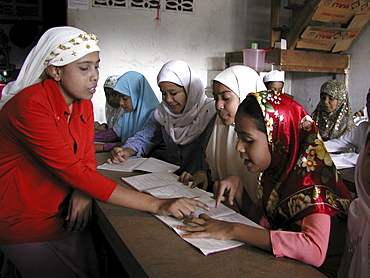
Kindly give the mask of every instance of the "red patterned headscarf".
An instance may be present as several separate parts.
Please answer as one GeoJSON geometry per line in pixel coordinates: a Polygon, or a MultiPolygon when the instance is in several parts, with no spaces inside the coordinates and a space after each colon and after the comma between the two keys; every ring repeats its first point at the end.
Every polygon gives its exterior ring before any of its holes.
{"type": "Polygon", "coordinates": [[[264,118],[271,156],[271,165],[261,174],[259,186],[260,205],[262,205],[268,220],[273,227],[281,227],[289,225],[312,213],[322,213],[330,215],[338,215],[345,218],[352,198],[348,189],[343,183],[331,158],[325,147],[314,121],[300,104],[281,94],[271,91],[263,91],[256,93],[248,94],[255,97],[261,109],[264,118]]]}

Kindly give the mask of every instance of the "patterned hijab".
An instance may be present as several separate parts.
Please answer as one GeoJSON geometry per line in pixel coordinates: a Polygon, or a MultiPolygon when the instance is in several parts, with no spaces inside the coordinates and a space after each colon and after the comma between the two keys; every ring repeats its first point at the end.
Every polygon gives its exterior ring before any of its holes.
{"type": "Polygon", "coordinates": [[[312,115],[318,126],[320,134],[324,140],[336,139],[345,134],[351,131],[355,126],[353,119],[351,108],[349,102],[348,91],[344,83],[340,81],[336,80],[329,80],[322,85],[320,90],[320,94],[326,94],[338,100],[337,108],[333,112],[329,113],[325,112],[321,100],[318,104],[312,115]]]}
{"type": "Polygon", "coordinates": [[[186,62],[178,60],[172,60],[164,65],[160,71],[157,78],[157,82],[158,86],[162,82],[171,82],[179,86],[183,87],[187,96],[187,101],[182,113],[176,114],[172,113],[169,107],[164,101],[160,103],[154,114],[156,119],[165,129],[175,143],[181,145],[185,145],[190,143],[201,135],[216,112],[213,98],[207,98],[203,84],[195,72],[186,62]]]}
{"type": "Polygon", "coordinates": [[[90,33],[89,34],[77,28],[68,26],[63,26],[61,27],[55,27],[48,30],[43,34],[34,48],[30,52],[26,58],[22,66],[19,74],[16,80],[7,84],[7,85],[2,92],[3,96],[0,102],[0,108],[12,97],[24,88],[37,83],[46,78],[44,74],[44,69],[50,65],[59,66],[63,66],[71,63],[79,59],[92,52],[100,51],[98,44],[98,37],[90,33]]]}
{"type": "Polygon", "coordinates": [[[338,215],[345,218],[352,197],[338,174],[335,166],[319,134],[315,123],[302,106],[284,95],[270,91],[263,91],[249,95],[255,97],[262,111],[271,155],[271,165],[260,175],[259,202],[263,207],[266,216],[273,228],[288,226],[306,216],[315,213],[322,213],[330,215],[338,215]]]}
{"type": "Polygon", "coordinates": [[[158,99],[147,80],[141,73],[134,71],[129,71],[121,76],[114,87],[114,91],[131,97],[131,100],[133,108],[133,112],[124,112],[116,123],[113,128],[117,135],[117,136],[121,138],[121,142],[126,142],[126,140],[140,130],[148,120],[159,103],[158,99]]]}

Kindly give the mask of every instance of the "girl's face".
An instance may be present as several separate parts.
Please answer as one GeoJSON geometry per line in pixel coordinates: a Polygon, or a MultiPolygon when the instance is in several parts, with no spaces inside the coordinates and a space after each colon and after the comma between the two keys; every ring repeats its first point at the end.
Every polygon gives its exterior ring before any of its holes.
{"type": "Polygon", "coordinates": [[[176,114],[180,114],[184,110],[187,100],[187,96],[183,87],[181,87],[171,82],[161,82],[159,85],[160,90],[162,93],[162,97],[163,101],[165,101],[169,107],[172,113],[176,114]]]}
{"type": "Polygon", "coordinates": [[[104,87],[105,94],[107,103],[113,108],[118,108],[120,105],[120,98],[121,94],[113,90],[112,88],[104,87]]]}
{"type": "Polygon", "coordinates": [[[321,99],[322,106],[325,112],[330,113],[336,110],[338,104],[338,100],[324,93],[323,92],[320,96],[320,101],[321,99]]]}
{"type": "Polygon", "coordinates": [[[62,67],[55,67],[56,75],[52,76],[58,83],[58,85],[68,105],[72,104],[76,100],[90,100],[93,96],[96,91],[97,84],[99,76],[99,62],[100,64],[99,52],[95,52],[88,54],[76,61],[62,67]]]}
{"type": "Polygon", "coordinates": [[[231,90],[227,87],[219,82],[215,81],[213,84],[213,96],[215,100],[215,105],[217,113],[224,125],[229,125],[234,124],[235,120],[235,115],[237,111],[240,101],[239,97],[231,90]]]}
{"type": "Polygon", "coordinates": [[[271,162],[271,155],[269,150],[267,138],[266,134],[262,132],[257,129],[255,124],[255,120],[244,115],[245,114],[241,112],[237,114],[235,120],[235,130],[238,135],[238,141],[236,146],[236,150],[240,153],[240,157],[244,159],[244,163],[248,170],[253,173],[262,171],[266,170],[269,166],[271,162]]]}
{"type": "Polygon", "coordinates": [[[268,88],[266,89],[274,90],[276,92],[282,92],[282,91],[284,84],[283,82],[277,81],[272,81],[274,82],[269,82],[267,86],[268,88]]]}
{"type": "Polygon", "coordinates": [[[123,94],[120,94],[120,96],[119,105],[127,112],[132,112],[133,110],[133,105],[131,99],[131,97],[123,94]]]}
{"type": "Polygon", "coordinates": [[[365,150],[363,159],[360,163],[361,170],[361,177],[365,190],[370,197],[370,173],[369,169],[370,165],[370,140],[368,139],[366,144],[365,146],[365,150]]]}

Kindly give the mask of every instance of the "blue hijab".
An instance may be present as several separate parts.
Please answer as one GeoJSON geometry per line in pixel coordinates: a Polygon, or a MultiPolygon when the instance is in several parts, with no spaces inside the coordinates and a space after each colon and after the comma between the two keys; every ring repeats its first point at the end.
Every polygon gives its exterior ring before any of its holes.
{"type": "Polygon", "coordinates": [[[134,135],[141,129],[151,116],[153,111],[159,105],[159,101],[147,80],[142,74],[134,71],[129,71],[122,75],[118,80],[113,89],[117,92],[131,97],[133,112],[124,112],[116,123],[113,128],[118,137],[120,137],[123,143],[130,137],[134,135]]]}

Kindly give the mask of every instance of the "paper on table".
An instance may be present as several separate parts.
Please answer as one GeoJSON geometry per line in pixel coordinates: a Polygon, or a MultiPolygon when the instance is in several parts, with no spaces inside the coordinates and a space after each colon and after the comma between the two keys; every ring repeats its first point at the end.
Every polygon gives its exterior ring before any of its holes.
{"type": "Polygon", "coordinates": [[[181,238],[200,250],[206,256],[210,254],[227,250],[241,246],[245,244],[245,243],[235,240],[221,240],[205,238],[183,238],[182,236],[188,232],[184,231],[175,228],[179,225],[184,225],[181,220],[175,218],[171,216],[161,216],[155,215],[156,217],[174,230],[181,238]]]}
{"type": "Polygon", "coordinates": [[[124,178],[121,179],[139,191],[148,193],[156,197],[161,198],[177,198],[182,197],[193,198],[203,196],[211,196],[212,194],[198,188],[192,188],[177,181],[178,176],[172,173],[168,172],[159,172],[157,173],[153,173],[140,175],[124,178]]]}
{"type": "Polygon", "coordinates": [[[131,172],[136,170],[148,172],[164,172],[166,171],[173,172],[179,169],[181,167],[152,157],[148,158],[144,158],[138,157],[140,158],[132,158],[128,159],[125,163],[115,163],[111,164],[105,163],[97,167],[97,169],[106,170],[118,171],[127,172],[131,172]]]}
{"type": "MultiPolygon", "coordinates": [[[[121,179],[137,190],[148,193],[159,198],[170,198],[185,197],[197,199],[212,209],[208,211],[196,206],[196,211],[188,217],[198,217],[200,214],[205,213],[213,218],[225,221],[242,223],[254,227],[264,229],[264,228],[238,213],[221,203],[217,210],[215,207],[215,200],[211,198],[212,194],[199,188],[191,188],[177,181],[178,176],[172,173],[166,172],[162,172],[158,173],[152,173],[123,178],[121,179]]],[[[183,238],[183,239],[197,248],[205,255],[230,249],[243,245],[245,243],[235,240],[221,240],[202,238],[193,239],[183,238]]],[[[174,230],[182,239],[182,235],[186,234],[187,232],[177,229],[176,227],[183,224],[182,220],[177,219],[171,216],[162,216],[154,215],[159,219],[174,230]]]]}
{"type": "MultiPolygon", "coordinates": [[[[159,219],[174,230],[183,239],[197,248],[206,256],[210,254],[227,250],[241,246],[245,244],[243,242],[235,240],[222,240],[203,238],[183,238],[182,236],[188,232],[177,229],[176,227],[180,225],[184,225],[182,221],[171,216],[162,216],[154,215],[159,219]]],[[[220,220],[224,221],[240,223],[257,228],[264,229],[264,228],[247,218],[224,205],[220,204],[219,208],[214,208],[215,200],[209,197],[201,197],[196,199],[199,200],[211,207],[213,209],[210,211],[206,211],[200,208],[197,208],[197,211],[188,217],[198,217],[200,213],[205,213],[211,217],[220,220]]]]}

